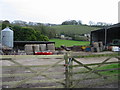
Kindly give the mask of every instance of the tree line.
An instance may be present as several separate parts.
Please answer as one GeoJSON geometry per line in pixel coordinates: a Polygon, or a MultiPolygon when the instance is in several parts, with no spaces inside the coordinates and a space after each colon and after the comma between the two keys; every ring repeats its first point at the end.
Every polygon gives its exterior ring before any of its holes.
{"type": "Polygon", "coordinates": [[[14,32],[14,40],[17,41],[50,41],[48,40],[54,37],[55,37],[56,34],[55,29],[51,28],[52,27],[45,26],[41,24],[35,25],[27,25],[22,23],[24,22],[18,23],[11,23],[7,20],[6,20],[2,22],[2,29],[7,28],[5,27],[10,27],[14,32]]]}
{"type": "MultiPolygon", "coordinates": [[[[112,25],[112,23],[100,22],[95,23],[94,21],[89,21],[89,25],[86,26],[100,27],[108,26],[112,25]]],[[[81,20],[69,20],[62,22],[61,26],[62,25],[84,25],[81,20]]]]}
{"type": "Polygon", "coordinates": [[[69,20],[62,22],[62,25],[82,25],[82,21],[80,20],[76,21],[78,20],[69,20]]]}
{"type": "MultiPolygon", "coordinates": [[[[6,28],[8,25],[14,32],[14,40],[17,41],[47,41],[52,38],[56,38],[56,36],[57,34],[55,29],[50,26],[55,26],[58,24],[54,24],[46,23],[47,24],[42,23],[30,22],[28,23],[24,21],[18,20],[16,20],[10,23],[8,20],[4,20],[6,21],[2,21],[2,29],[6,28]]],[[[110,24],[102,22],[98,22],[96,23],[92,21],[89,21],[89,25],[82,24],[82,21],[80,20],[66,20],[68,21],[64,21],[60,24],[58,25],[83,25],[93,27],[97,27],[101,28],[105,26],[109,26],[113,24],[110,24]]],[[[74,34],[69,32],[68,34],[67,32],[67,35],[66,34],[61,32],[61,34],[71,37],[74,39],[72,40],[77,40],[76,38],[76,34],[75,36],[74,34]]],[[[78,34],[80,34],[79,32],[78,34]]]]}

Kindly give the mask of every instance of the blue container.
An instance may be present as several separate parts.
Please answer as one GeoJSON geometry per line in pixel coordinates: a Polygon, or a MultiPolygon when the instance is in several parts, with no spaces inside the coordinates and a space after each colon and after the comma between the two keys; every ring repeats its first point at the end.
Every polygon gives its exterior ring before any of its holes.
{"type": "Polygon", "coordinates": [[[91,48],[90,47],[86,47],[85,51],[87,52],[91,51],[91,48]]]}

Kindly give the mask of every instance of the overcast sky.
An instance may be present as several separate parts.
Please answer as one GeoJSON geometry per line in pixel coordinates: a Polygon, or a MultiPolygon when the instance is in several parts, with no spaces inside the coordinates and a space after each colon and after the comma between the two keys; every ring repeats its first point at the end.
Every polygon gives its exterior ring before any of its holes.
{"type": "Polygon", "coordinates": [[[0,16],[0,20],[7,20],[12,21],[17,20],[21,20],[29,22],[29,21],[45,23],[49,23],[60,24],[64,21],[69,20],[80,20],[84,23],[88,24],[89,21],[100,22],[114,23],[112,24],[118,23],[118,1],[120,1],[120,0],[0,0],[0,12],[1,12],[0,16]]]}

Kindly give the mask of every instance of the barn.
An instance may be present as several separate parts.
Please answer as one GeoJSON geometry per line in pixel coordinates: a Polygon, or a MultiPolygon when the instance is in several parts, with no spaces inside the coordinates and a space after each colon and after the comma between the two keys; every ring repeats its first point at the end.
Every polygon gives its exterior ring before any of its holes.
{"type": "Polygon", "coordinates": [[[106,46],[109,45],[113,40],[118,39],[120,39],[120,23],[116,24],[115,24],[111,26],[100,29],[99,30],[91,31],[91,38],[90,43],[92,44],[94,42],[98,42],[102,41],[104,43],[102,44],[106,46]]]}

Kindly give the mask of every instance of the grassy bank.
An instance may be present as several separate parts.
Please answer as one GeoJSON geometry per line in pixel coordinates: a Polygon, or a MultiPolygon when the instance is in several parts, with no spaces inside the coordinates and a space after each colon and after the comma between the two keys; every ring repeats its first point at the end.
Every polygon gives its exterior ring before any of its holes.
{"type": "Polygon", "coordinates": [[[55,42],[55,46],[58,47],[60,47],[62,45],[68,46],[79,45],[89,45],[90,42],[88,41],[79,41],[67,40],[56,39],[52,39],[49,41],[54,41],[55,42]]]}

